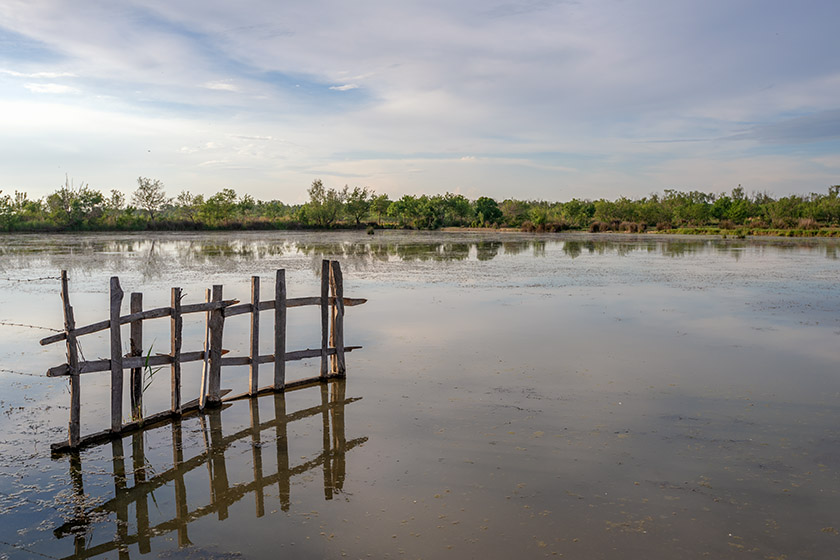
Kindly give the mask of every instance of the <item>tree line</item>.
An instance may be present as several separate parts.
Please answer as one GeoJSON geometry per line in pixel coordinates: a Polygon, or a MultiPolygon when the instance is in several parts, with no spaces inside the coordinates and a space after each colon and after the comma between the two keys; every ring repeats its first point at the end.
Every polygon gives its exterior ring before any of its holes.
{"type": "Polygon", "coordinates": [[[106,194],[83,183],[77,186],[68,179],[54,193],[39,199],[30,199],[26,193],[17,191],[12,195],[0,193],[0,231],[62,231],[172,229],[276,229],[358,227],[380,227],[434,229],[443,227],[512,228],[535,232],[569,230],[639,232],[654,229],[660,231],[685,230],[776,229],[810,231],[840,226],[840,185],[830,186],[827,192],[774,198],[766,193],[747,194],[740,185],[727,193],[670,190],[636,199],[627,198],[590,200],[574,198],[566,202],[508,199],[499,202],[489,196],[470,200],[460,194],[406,195],[393,200],[366,187],[328,188],[317,178],[308,189],[309,200],[303,204],[286,204],[278,200],[262,201],[228,187],[208,197],[184,190],[174,197],[168,197],[162,181],[140,176],[130,198],[116,188],[106,194]]]}

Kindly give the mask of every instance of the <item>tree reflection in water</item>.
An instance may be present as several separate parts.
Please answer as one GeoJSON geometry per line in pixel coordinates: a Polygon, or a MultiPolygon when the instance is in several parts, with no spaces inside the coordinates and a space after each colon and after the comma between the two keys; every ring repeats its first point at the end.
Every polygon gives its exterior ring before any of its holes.
{"type": "Polygon", "coordinates": [[[200,418],[203,447],[195,456],[185,460],[182,425],[180,419],[169,426],[171,433],[172,467],[156,474],[145,457],[144,431],[131,434],[131,477],[127,472],[123,438],[111,441],[113,496],[105,502],[92,507],[86,506],[82,463],[78,453],[70,455],[69,466],[76,506],[72,517],[52,532],[57,539],[73,536],[75,552],[66,558],[94,558],[117,550],[121,560],[130,558],[128,545],[137,545],[141,555],[151,552],[151,540],[176,531],[179,547],[191,546],[188,531],[190,523],[214,513],[222,520],[228,518],[228,508],[250,494],[254,496],[256,517],[265,516],[265,491],[270,486],[277,485],[281,509],[288,512],[291,502],[291,479],[319,468],[323,471],[324,500],[329,500],[342,491],[346,474],[345,453],[366,442],[367,436],[346,440],[344,416],[345,406],[361,399],[345,397],[346,380],[340,379],[319,384],[321,405],[291,412],[287,412],[285,392],[260,398],[273,400],[274,418],[261,421],[258,399],[250,399],[250,426],[228,435],[223,432],[222,409],[207,410],[200,418]],[[290,423],[319,415],[322,421],[322,438],[320,454],[294,466],[290,460],[288,429],[290,423]],[[225,452],[243,439],[251,443],[252,479],[249,483],[230,485],[225,452]],[[196,503],[201,497],[192,496],[188,501],[188,489],[200,492],[186,483],[185,476],[202,467],[206,467],[210,490],[209,503],[191,509],[188,503],[196,503]],[[149,498],[158,508],[163,501],[153,493],[164,486],[174,488],[174,510],[168,520],[150,525],[149,498]],[[91,544],[94,526],[101,523],[111,515],[116,516],[116,536],[112,541],[91,544]],[[270,449],[273,439],[276,456],[277,472],[264,473],[262,454],[270,449]],[[132,509],[136,517],[133,524],[128,517],[132,509]]]}

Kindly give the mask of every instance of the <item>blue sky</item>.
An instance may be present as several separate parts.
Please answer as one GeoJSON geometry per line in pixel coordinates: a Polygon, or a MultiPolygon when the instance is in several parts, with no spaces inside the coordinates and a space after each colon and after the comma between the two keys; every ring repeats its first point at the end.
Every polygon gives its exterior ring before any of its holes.
{"type": "Polygon", "coordinates": [[[24,190],[38,198],[56,190],[67,177],[106,192],[113,188],[131,193],[139,175],[160,179],[171,197],[183,190],[210,195],[227,186],[259,198],[301,203],[312,180],[320,177],[327,186],[365,186],[390,195],[455,192],[471,197],[547,199],[639,197],[668,188],[722,192],[737,186],[778,195],[823,191],[840,181],[840,43],[836,39],[840,1],[710,0],[448,1],[400,2],[248,1],[2,1],[0,10],[0,191],[24,190]]]}

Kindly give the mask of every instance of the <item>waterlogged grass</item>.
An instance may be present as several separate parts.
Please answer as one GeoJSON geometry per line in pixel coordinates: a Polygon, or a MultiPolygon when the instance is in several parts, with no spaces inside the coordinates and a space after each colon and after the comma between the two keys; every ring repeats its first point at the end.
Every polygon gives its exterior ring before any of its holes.
{"type": "Polygon", "coordinates": [[[725,238],[731,237],[738,238],[744,238],[748,236],[791,237],[812,237],[835,238],[840,237],[840,228],[802,229],[747,228],[724,229],[717,227],[686,227],[660,231],[651,231],[651,233],[687,235],[720,235],[725,238]]]}

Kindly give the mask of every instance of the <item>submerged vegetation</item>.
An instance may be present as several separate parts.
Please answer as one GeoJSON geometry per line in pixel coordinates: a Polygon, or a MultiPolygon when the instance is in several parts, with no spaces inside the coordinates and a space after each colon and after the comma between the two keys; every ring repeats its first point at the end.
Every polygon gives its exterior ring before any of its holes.
{"type": "Polygon", "coordinates": [[[755,235],[812,236],[819,235],[840,236],[840,185],[831,186],[825,194],[815,193],[774,198],[766,193],[747,194],[740,185],[728,193],[669,190],[637,199],[595,200],[573,198],[566,202],[507,199],[500,202],[485,196],[472,201],[459,194],[405,195],[395,201],[366,187],[327,188],[317,179],[308,190],[308,203],[288,205],[278,200],[262,201],[228,187],[209,197],[185,191],[168,198],[162,182],[141,176],[128,202],[125,194],[115,188],[106,194],[83,183],[77,187],[68,179],[57,191],[42,199],[30,199],[25,192],[15,191],[14,195],[0,193],[0,231],[187,230],[237,229],[366,228],[370,234],[377,227],[421,229],[437,229],[443,227],[512,228],[530,232],[555,232],[569,230],[636,233],[650,231],[692,234],[717,234],[736,237],[755,235]]]}

